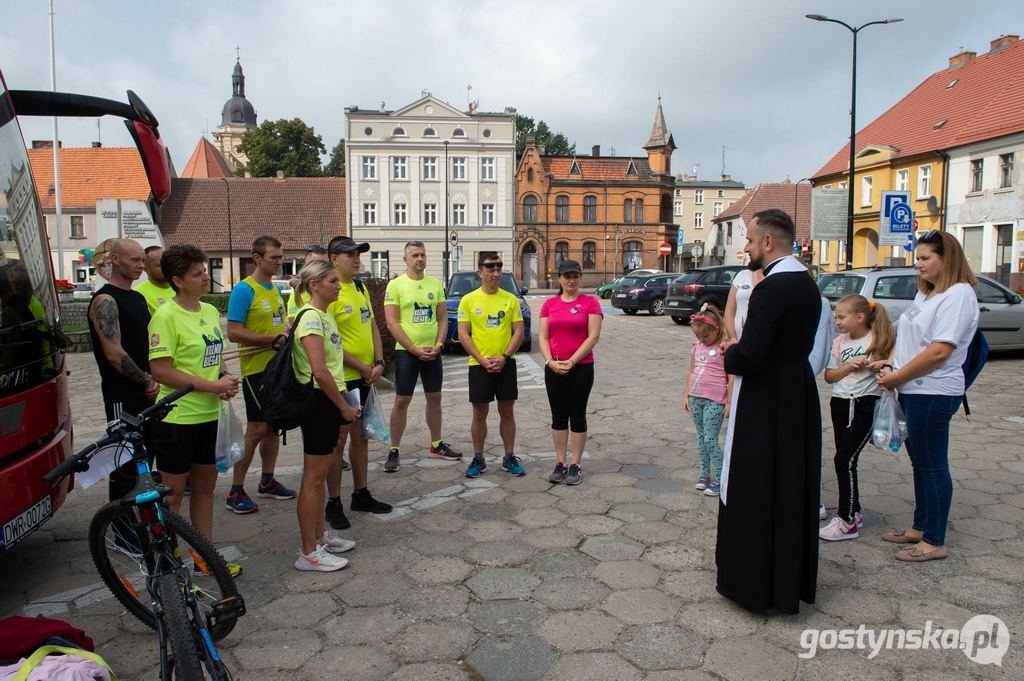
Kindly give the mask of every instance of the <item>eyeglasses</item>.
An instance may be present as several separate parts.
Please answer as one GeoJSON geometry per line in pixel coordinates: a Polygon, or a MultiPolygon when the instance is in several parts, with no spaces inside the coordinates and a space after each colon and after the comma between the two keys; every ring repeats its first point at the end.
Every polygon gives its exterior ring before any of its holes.
{"type": "Polygon", "coordinates": [[[483,263],[482,268],[489,270],[499,269],[499,270],[503,268],[503,262],[497,261],[499,262],[489,262],[483,263]]]}
{"type": "Polygon", "coordinates": [[[926,232],[918,238],[918,242],[941,241],[941,230],[933,229],[926,232]]]}

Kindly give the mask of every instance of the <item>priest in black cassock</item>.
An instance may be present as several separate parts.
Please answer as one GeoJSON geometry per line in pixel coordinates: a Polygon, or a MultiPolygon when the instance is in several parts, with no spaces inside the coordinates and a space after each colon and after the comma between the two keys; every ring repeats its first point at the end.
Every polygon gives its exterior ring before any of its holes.
{"type": "Polygon", "coordinates": [[[814,603],[818,557],[818,514],[821,455],[821,421],[819,397],[809,360],[822,308],[820,293],[806,267],[790,254],[796,231],[791,217],[780,209],[757,212],[746,233],[750,269],[764,268],[765,278],[753,289],[741,340],[722,343],[726,371],[736,376],[731,446],[726,450],[722,473],[716,553],[718,592],[749,610],[798,613],[800,601],[814,603]]]}

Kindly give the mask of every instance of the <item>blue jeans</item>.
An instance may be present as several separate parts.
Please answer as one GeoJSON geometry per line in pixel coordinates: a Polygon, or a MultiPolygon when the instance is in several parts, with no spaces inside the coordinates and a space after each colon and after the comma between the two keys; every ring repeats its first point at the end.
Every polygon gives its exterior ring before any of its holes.
{"type": "Polygon", "coordinates": [[[720,477],[723,459],[723,454],[719,441],[719,437],[724,417],[725,405],[703,397],[689,396],[690,409],[697,432],[700,472],[701,477],[708,476],[717,481],[720,477]]]}
{"type": "Polygon", "coordinates": [[[952,496],[952,482],[948,462],[949,426],[951,418],[958,410],[962,400],[961,396],[912,394],[900,394],[899,400],[907,421],[908,434],[906,445],[912,463],[915,498],[913,528],[923,532],[923,540],[932,546],[943,546],[944,542],[952,496]]]}

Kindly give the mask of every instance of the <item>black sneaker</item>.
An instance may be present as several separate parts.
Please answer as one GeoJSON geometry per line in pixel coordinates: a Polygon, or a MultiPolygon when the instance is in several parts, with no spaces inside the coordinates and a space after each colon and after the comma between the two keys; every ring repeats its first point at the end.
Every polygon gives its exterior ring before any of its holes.
{"type": "Polygon", "coordinates": [[[558,462],[548,479],[549,482],[556,484],[563,482],[566,478],[568,469],[564,463],[558,462]]]}
{"type": "Polygon", "coordinates": [[[343,530],[351,527],[351,523],[346,516],[344,512],[343,505],[340,500],[336,502],[329,500],[326,505],[325,510],[325,519],[332,528],[338,530],[343,530]]]}
{"type": "Polygon", "coordinates": [[[375,500],[366,488],[352,493],[350,507],[352,511],[368,512],[376,514],[386,514],[392,512],[392,505],[375,500]]]}
{"type": "Polygon", "coordinates": [[[347,471],[351,470],[351,465],[348,460],[344,457],[341,458],[341,463],[342,469],[343,471],[347,471]]]}
{"type": "Polygon", "coordinates": [[[566,479],[566,484],[570,486],[579,484],[582,480],[582,472],[581,467],[577,464],[570,465],[566,479]]]}
{"type": "Polygon", "coordinates": [[[396,472],[399,468],[399,449],[395,448],[391,448],[387,456],[386,462],[384,463],[383,468],[384,472],[389,473],[396,472]]]}

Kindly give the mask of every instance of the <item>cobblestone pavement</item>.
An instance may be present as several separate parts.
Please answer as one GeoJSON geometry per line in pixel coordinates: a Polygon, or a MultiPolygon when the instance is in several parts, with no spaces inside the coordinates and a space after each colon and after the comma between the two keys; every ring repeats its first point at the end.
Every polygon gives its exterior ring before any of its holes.
{"type": "MultiPolygon", "coordinates": [[[[577,487],[551,486],[545,479],[553,464],[545,392],[525,389],[517,405],[518,447],[529,473],[518,479],[499,472],[500,443],[493,414],[487,453],[495,463],[478,481],[463,478],[464,465],[426,459],[421,398],[414,399],[400,472],[388,476],[380,471],[385,446],[372,445],[371,489],[377,497],[398,503],[392,518],[353,514],[351,566],[340,573],[299,573],[292,568],[298,542],[294,503],[261,500],[259,513],[236,517],[217,505],[215,540],[223,552],[246,568],[238,583],[250,611],[221,645],[237,679],[545,680],[834,679],[905,679],[1024,678],[1024,537],[1024,421],[1019,399],[1024,363],[1020,355],[992,358],[972,391],[970,422],[960,414],[954,418],[951,457],[955,485],[947,561],[899,564],[880,534],[910,523],[913,493],[908,459],[866,450],[860,464],[865,526],[859,539],[821,546],[818,601],[795,616],[753,614],[735,607],[715,593],[714,554],[717,501],[693,491],[697,459],[691,420],[679,410],[692,333],[667,318],[629,317],[609,309],[598,360],[584,483],[577,487]],[[1001,667],[976,665],[961,650],[883,651],[872,660],[866,650],[820,650],[812,659],[799,658],[803,630],[925,628],[957,628],[979,613],[996,615],[1009,627],[1011,640],[1001,667]]],[[[0,615],[37,612],[64,618],[85,629],[122,679],[155,679],[156,646],[153,635],[118,606],[99,583],[84,540],[90,516],[103,500],[103,485],[76,491],[54,519],[13,551],[0,556],[0,615]]],[[[99,432],[103,420],[92,357],[71,357],[76,443],[82,445],[99,432]]],[[[462,362],[446,358],[445,437],[467,452],[469,416],[462,362]]],[[[296,433],[282,451],[278,477],[292,486],[299,482],[300,438],[296,433]]],[[[824,434],[823,501],[837,503],[830,431],[824,434]]],[[[537,352],[519,363],[523,385],[537,385],[537,352]]],[[[823,415],[829,393],[822,383],[823,415]]]]}

